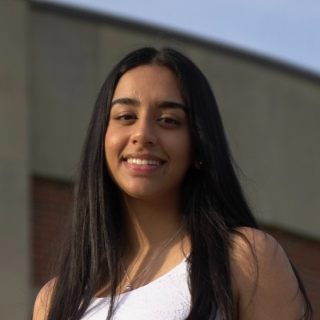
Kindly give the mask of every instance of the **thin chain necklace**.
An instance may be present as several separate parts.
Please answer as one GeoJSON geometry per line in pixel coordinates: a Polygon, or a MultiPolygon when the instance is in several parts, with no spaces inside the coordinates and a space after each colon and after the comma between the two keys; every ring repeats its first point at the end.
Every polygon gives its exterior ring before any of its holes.
{"type": "Polygon", "coordinates": [[[132,279],[130,279],[126,270],[124,266],[122,258],[121,257],[121,262],[125,275],[127,279],[128,283],[126,287],[126,292],[131,291],[132,287],[132,283],[142,275],[152,264],[159,256],[163,251],[176,237],[181,231],[183,229],[183,225],[176,233],[165,245],[159,252],[156,256],[141,272],[136,276],[132,279]]]}

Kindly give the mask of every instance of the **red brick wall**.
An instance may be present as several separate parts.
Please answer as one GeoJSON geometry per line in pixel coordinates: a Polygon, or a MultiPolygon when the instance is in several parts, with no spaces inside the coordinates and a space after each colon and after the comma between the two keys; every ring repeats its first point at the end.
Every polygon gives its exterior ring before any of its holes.
{"type": "MultiPolygon", "coordinates": [[[[61,234],[65,225],[66,217],[70,209],[72,198],[72,185],[68,183],[63,183],[34,177],[32,190],[33,202],[33,281],[36,286],[42,286],[50,277],[50,270],[54,264],[59,245],[61,234]]],[[[275,229],[266,226],[265,230],[274,237],[275,237],[285,250],[289,258],[296,267],[302,278],[312,303],[315,313],[314,320],[320,320],[320,242],[298,236],[291,233],[275,229]]]]}
{"type": "Polygon", "coordinates": [[[39,287],[44,285],[50,277],[59,250],[59,246],[62,232],[64,229],[66,218],[71,206],[72,196],[72,185],[69,183],[62,183],[38,178],[34,178],[32,187],[33,207],[33,230],[32,235],[33,239],[33,281],[35,286],[39,287]]]}

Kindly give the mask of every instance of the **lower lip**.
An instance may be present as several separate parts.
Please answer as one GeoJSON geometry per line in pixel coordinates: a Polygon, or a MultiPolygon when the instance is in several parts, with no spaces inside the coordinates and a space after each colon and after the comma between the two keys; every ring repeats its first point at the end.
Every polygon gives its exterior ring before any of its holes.
{"type": "Polygon", "coordinates": [[[126,161],[123,161],[124,165],[130,170],[134,171],[135,172],[141,172],[139,173],[146,172],[153,172],[159,169],[163,166],[163,164],[157,165],[143,165],[131,164],[126,161]]]}

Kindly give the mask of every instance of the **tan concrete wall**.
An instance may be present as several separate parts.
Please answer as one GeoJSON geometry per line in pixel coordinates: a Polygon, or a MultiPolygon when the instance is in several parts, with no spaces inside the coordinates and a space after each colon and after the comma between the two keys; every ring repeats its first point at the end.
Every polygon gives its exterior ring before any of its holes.
{"type": "Polygon", "coordinates": [[[318,141],[320,130],[318,123],[320,116],[320,80],[314,80],[236,55],[230,54],[201,43],[182,39],[169,41],[162,37],[154,37],[155,31],[98,20],[82,18],[33,8],[24,0],[6,0],[0,2],[0,236],[0,319],[26,319],[31,309],[30,272],[30,194],[29,179],[32,174],[66,180],[72,180],[92,108],[99,89],[106,75],[116,61],[126,53],[141,45],[168,43],[183,47],[202,69],[210,80],[216,94],[234,155],[244,173],[240,177],[256,214],[262,221],[320,239],[320,198],[318,194],[320,185],[320,149],[318,141]]]}
{"type": "Polygon", "coordinates": [[[194,50],[195,61],[199,56],[199,65],[209,78],[215,91],[222,114],[232,150],[236,160],[243,172],[240,176],[255,213],[261,221],[303,234],[320,238],[320,170],[318,165],[320,161],[320,145],[318,141],[320,134],[320,127],[317,122],[320,117],[320,83],[282,71],[211,52],[201,56],[194,50]]]}
{"type": "MultiPolygon", "coordinates": [[[[320,130],[316,120],[320,118],[320,81],[312,80],[287,71],[232,54],[226,54],[212,47],[181,40],[169,42],[183,47],[206,74],[213,86],[222,113],[230,143],[236,159],[243,171],[241,179],[256,214],[262,221],[320,239],[320,199],[318,195],[320,187],[320,149],[318,141],[320,130]]],[[[31,89],[32,115],[32,171],[39,175],[66,179],[70,179],[74,172],[94,101],[100,87],[107,73],[117,60],[126,53],[140,45],[166,42],[165,38],[155,38],[152,32],[89,19],[77,18],[71,15],[32,10],[32,44],[31,48],[32,66],[31,89]]]]}
{"type": "Polygon", "coordinates": [[[29,201],[28,131],[27,74],[26,64],[27,54],[27,35],[28,29],[27,16],[28,10],[26,1],[18,0],[0,1],[0,41],[1,45],[0,54],[0,319],[9,320],[25,320],[31,309],[30,292],[30,239],[29,226],[30,222],[29,201]]]}
{"type": "Polygon", "coordinates": [[[54,15],[33,12],[31,16],[31,41],[30,52],[31,64],[30,73],[31,103],[30,107],[32,128],[31,133],[31,148],[33,172],[37,174],[62,178],[68,178],[72,176],[79,157],[80,146],[83,140],[98,86],[97,79],[97,37],[96,26],[89,22],[70,19],[54,15]]]}

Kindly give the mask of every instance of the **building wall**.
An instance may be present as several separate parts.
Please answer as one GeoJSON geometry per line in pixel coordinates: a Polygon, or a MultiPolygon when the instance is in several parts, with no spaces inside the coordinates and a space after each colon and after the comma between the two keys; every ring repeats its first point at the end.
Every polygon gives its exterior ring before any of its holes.
{"type": "Polygon", "coordinates": [[[219,104],[233,153],[242,171],[240,177],[257,217],[265,223],[294,231],[309,236],[320,239],[320,199],[317,195],[320,185],[320,145],[317,140],[320,135],[320,127],[317,120],[320,116],[320,78],[310,78],[276,64],[271,64],[231,50],[222,50],[218,46],[173,35],[159,37],[153,29],[135,27],[131,25],[120,24],[104,19],[85,18],[74,14],[54,12],[47,10],[34,9],[31,13],[32,44],[31,48],[32,120],[31,142],[32,172],[38,175],[64,179],[72,179],[79,156],[86,129],[95,98],[108,72],[118,59],[131,50],[142,45],[154,44],[159,45],[166,43],[177,45],[185,51],[200,67],[211,82],[219,104]]]}
{"type": "MultiPolygon", "coordinates": [[[[317,138],[319,134],[320,77],[311,77],[274,63],[213,44],[175,34],[159,35],[159,30],[130,23],[119,23],[116,19],[91,17],[70,12],[59,12],[52,7],[42,8],[24,0],[5,0],[0,3],[0,157],[0,318],[8,320],[26,319],[31,309],[33,282],[31,275],[30,264],[36,265],[47,258],[36,235],[44,234],[41,224],[36,226],[30,215],[30,178],[34,175],[72,182],[93,104],[104,79],[115,62],[129,51],[142,45],[160,45],[166,43],[180,47],[196,62],[208,77],[214,89],[223,117],[233,153],[243,172],[240,177],[257,216],[266,223],[309,236],[320,240],[320,198],[317,192],[320,182],[320,148],[317,138]],[[35,256],[40,257],[40,261],[32,260],[35,256]]],[[[45,211],[41,206],[33,217],[40,223],[45,211]]],[[[59,205],[62,216],[67,205],[59,205]]],[[[35,279],[41,276],[33,269],[35,279]]]]}
{"type": "Polygon", "coordinates": [[[29,202],[28,119],[27,66],[26,62],[27,58],[28,14],[27,2],[20,0],[0,1],[0,41],[1,45],[0,54],[0,319],[26,319],[31,306],[30,291],[30,237],[29,227],[30,221],[29,202]]]}

